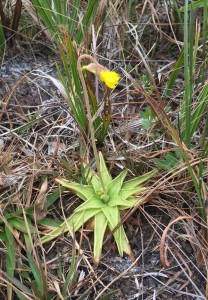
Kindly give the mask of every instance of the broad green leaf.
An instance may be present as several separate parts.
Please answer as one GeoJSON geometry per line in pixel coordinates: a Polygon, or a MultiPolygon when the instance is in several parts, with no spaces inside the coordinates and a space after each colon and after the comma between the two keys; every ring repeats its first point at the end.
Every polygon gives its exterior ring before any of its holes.
{"type": "Polygon", "coordinates": [[[93,187],[90,185],[80,185],[80,184],[75,182],[71,182],[67,180],[63,179],[60,179],[56,178],[55,180],[63,186],[67,188],[76,192],[77,196],[81,198],[81,199],[85,201],[88,200],[94,196],[95,196],[95,193],[93,187]]]}
{"type": "Polygon", "coordinates": [[[111,181],[108,186],[108,195],[110,198],[110,199],[114,200],[114,196],[115,197],[118,195],[123,184],[123,182],[127,174],[127,173],[126,169],[125,171],[121,172],[118,176],[111,181]]]}
{"type": "Polygon", "coordinates": [[[5,232],[0,232],[0,241],[1,241],[5,242],[7,238],[5,232]]]}
{"type": "Polygon", "coordinates": [[[95,215],[94,232],[94,257],[95,263],[99,263],[101,255],[102,250],[103,240],[107,225],[107,220],[103,212],[100,212],[95,215]]]}
{"type": "Polygon", "coordinates": [[[66,221],[66,222],[62,223],[63,224],[49,233],[51,234],[46,235],[43,237],[41,239],[42,244],[43,244],[51,240],[68,231],[68,227],[70,227],[72,231],[76,232],[82,225],[100,211],[100,209],[92,209],[84,212],[80,211],[82,212],[73,213],[66,221]]]}
{"type": "Polygon", "coordinates": [[[93,209],[100,208],[106,206],[106,204],[97,197],[99,196],[95,197],[94,197],[89,200],[86,201],[77,208],[76,207],[75,212],[86,211],[88,209],[93,209]]]}
{"type": "Polygon", "coordinates": [[[99,178],[96,173],[92,170],[92,168],[90,164],[85,164],[84,175],[86,180],[88,184],[93,186],[95,192],[99,191],[100,189],[101,191],[101,184],[99,178]]]}
{"type": "Polygon", "coordinates": [[[124,182],[121,189],[119,193],[119,196],[126,200],[129,197],[136,193],[142,192],[144,189],[143,187],[139,187],[139,185],[148,180],[154,175],[157,173],[157,170],[153,170],[140,177],[135,178],[131,180],[124,182]]]}
{"type": "Polygon", "coordinates": [[[141,186],[137,186],[137,187],[130,189],[124,189],[122,188],[119,194],[119,196],[123,201],[125,200],[129,201],[128,200],[129,197],[135,195],[133,194],[137,194],[141,193],[147,189],[147,188],[141,186]]]}
{"type": "Polygon", "coordinates": [[[131,197],[129,198],[128,199],[128,205],[124,206],[126,205],[123,205],[119,206],[119,210],[124,210],[134,207],[136,204],[137,206],[140,201],[140,205],[144,204],[144,199],[139,197],[131,197]]]}
{"type": "MultiPolygon", "coordinates": [[[[120,210],[121,208],[122,207],[131,208],[134,204],[135,203],[139,200],[139,198],[137,199],[135,198],[131,198],[131,201],[129,200],[130,198],[129,198],[126,200],[119,196],[118,196],[114,198],[107,204],[111,207],[118,206],[120,210]],[[132,199],[133,199],[135,200],[133,201],[132,199]]],[[[143,189],[143,191],[148,189],[146,188],[140,188],[140,190],[143,189]]],[[[135,194],[134,192],[133,194],[135,194]]]]}
{"type": "Polygon", "coordinates": [[[95,193],[96,193],[100,191],[102,191],[102,186],[98,176],[97,175],[93,175],[91,179],[91,182],[90,182],[92,185],[94,189],[95,193]]]}
{"type": "Polygon", "coordinates": [[[177,153],[170,152],[168,153],[164,156],[164,158],[159,159],[157,158],[153,159],[154,162],[157,166],[162,168],[163,169],[167,170],[171,170],[179,164],[179,159],[177,155],[177,153]]]}
{"type": "Polygon", "coordinates": [[[109,183],[110,183],[112,179],[110,174],[109,173],[108,168],[107,170],[106,164],[104,160],[103,156],[101,152],[99,152],[100,169],[101,174],[100,174],[103,180],[105,186],[107,187],[109,183]]]}
{"type": "Polygon", "coordinates": [[[141,124],[142,128],[148,131],[151,127],[152,121],[146,118],[147,119],[144,118],[142,119],[141,120],[141,124]]]}
{"type": "MultiPolygon", "coordinates": [[[[105,216],[108,221],[108,225],[111,231],[117,226],[120,221],[120,216],[119,212],[118,207],[112,207],[106,206],[102,208],[101,208],[105,216]]],[[[120,255],[123,256],[123,246],[121,241],[123,240],[122,234],[121,232],[121,228],[119,227],[115,232],[113,235],[115,239],[118,249],[120,255]]]]}
{"type": "Polygon", "coordinates": [[[120,226],[120,242],[122,245],[123,250],[127,255],[131,255],[131,248],[127,237],[125,231],[123,227],[123,226],[124,225],[120,226]]]}

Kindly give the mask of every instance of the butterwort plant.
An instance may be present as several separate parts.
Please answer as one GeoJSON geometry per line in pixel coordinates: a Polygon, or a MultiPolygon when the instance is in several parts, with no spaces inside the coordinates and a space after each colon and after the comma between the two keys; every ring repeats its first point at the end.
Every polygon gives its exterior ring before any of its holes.
{"type": "MultiPolygon", "coordinates": [[[[116,178],[112,179],[101,152],[99,152],[99,175],[94,172],[90,167],[85,166],[86,182],[88,184],[82,184],[62,179],[56,178],[56,182],[73,191],[83,202],[80,206],[78,206],[69,218],[60,226],[41,239],[42,243],[48,242],[49,241],[68,231],[69,227],[75,232],[79,230],[88,220],[93,219],[94,237],[94,247],[93,245],[94,259],[95,263],[98,264],[101,257],[104,235],[107,229],[113,231],[121,220],[120,211],[129,209],[139,203],[143,204],[143,199],[140,194],[149,188],[141,185],[150,179],[157,171],[153,170],[140,177],[125,181],[128,172],[125,170],[119,174],[116,178]]],[[[132,256],[131,248],[123,226],[122,224],[113,234],[114,238],[117,245],[118,251],[121,256],[125,253],[130,256],[132,256]]]]}

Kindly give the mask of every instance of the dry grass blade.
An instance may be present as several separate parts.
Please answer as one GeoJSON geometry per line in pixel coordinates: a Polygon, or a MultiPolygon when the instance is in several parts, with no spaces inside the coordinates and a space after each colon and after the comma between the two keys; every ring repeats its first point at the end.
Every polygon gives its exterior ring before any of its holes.
{"type": "Polygon", "coordinates": [[[168,224],[168,225],[165,229],[161,238],[160,247],[160,256],[161,262],[164,268],[166,268],[170,267],[170,263],[167,258],[167,255],[168,245],[166,245],[165,241],[166,239],[171,226],[176,223],[180,221],[181,220],[191,219],[194,220],[194,218],[190,216],[181,216],[174,220],[168,224]]]}

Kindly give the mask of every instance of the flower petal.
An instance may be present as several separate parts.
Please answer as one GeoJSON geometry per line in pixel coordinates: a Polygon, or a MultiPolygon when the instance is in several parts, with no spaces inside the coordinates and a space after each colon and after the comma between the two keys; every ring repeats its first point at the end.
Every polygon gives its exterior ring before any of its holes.
{"type": "Polygon", "coordinates": [[[110,71],[106,70],[102,70],[99,75],[100,80],[105,83],[108,87],[112,89],[115,88],[118,83],[118,82],[120,78],[120,76],[115,72],[110,71]]]}

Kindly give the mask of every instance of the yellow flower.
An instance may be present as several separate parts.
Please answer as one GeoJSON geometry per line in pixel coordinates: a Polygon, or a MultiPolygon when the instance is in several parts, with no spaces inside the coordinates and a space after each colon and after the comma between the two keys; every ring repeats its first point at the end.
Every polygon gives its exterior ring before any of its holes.
{"type": "Polygon", "coordinates": [[[114,89],[118,83],[118,82],[120,78],[120,76],[115,72],[110,71],[106,70],[104,70],[100,72],[99,76],[100,80],[106,84],[109,88],[114,89]]]}
{"type": "Polygon", "coordinates": [[[92,63],[90,64],[82,67],[82,70],[87,70],[93,73],[98,76],[100,80],[106,84],[109,88],[114,89],[118,83],[120,76],[115,72],[109,70],[103,66],[99,64],[92,63]]]}

